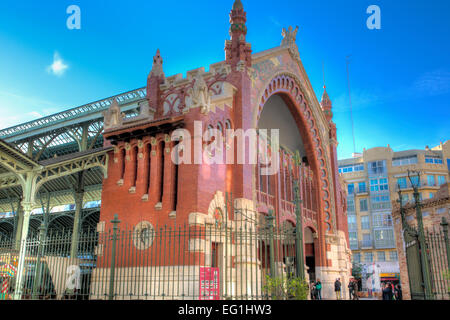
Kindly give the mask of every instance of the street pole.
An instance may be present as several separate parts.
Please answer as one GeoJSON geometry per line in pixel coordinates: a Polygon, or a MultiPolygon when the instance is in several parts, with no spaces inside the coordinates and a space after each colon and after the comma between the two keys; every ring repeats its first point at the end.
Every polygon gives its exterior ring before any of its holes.
{"type": "MultiPolygon", "coordinates": [[[[300,198],[299,188],[300,180],[300,171],[298,177],[293,181],[294,185],[294,196],[296,219],[296,264],[297,277],[300,277],[301,279],[305,279],[304,261],[303,250],[303,229],[302,225],[301,204],[302,200],[300,198]]],[[[300,160],[300,156],[297,150],[294,161],[296,168],[300,168],[301,165],[300,160]]]]}
{"type": "Polygon", "coordinates": [[[422,271],[424,284],[423,284],[425,291],[425,300],[433,298],[432,292],[432,288],[431,284],[429,263],[428,259],[427,250],[427,245],[425,239],[423,223],[423,218],[421,209],[421,205],[420,196],[418,190],[418,185],[420,182],[420,175],[417,171],[417,185],[412,182],[409,169],[408,172],[408,176],[410,180],[413,190],[414,200],[415,198],[416,215],[418,227],[418,237],[420,245],[420,252],[422,267],[422,271]]]}
{"type": "Polygon", "coordinates": [[[39,229],[39,237],[38,252],[36,260],[36,267],[34,283],[33,288],[33,299],[38,299],[41,285],[42,269],[41,257],[43,256],[43,250],[45,239],[46,228],[45,225],[45,221],[43,221],[40,226],[39,229]]]}
{"type": "Polygon", "coordinates": [[[276,275],[274,257],[274,221],[275,217],[273,215],[273,210],[269,210],[269,214],[266,217],[267,225],[269,233],[269,250],[270,270],[270,274],[271,278],[275,278],[276,275]]]}
{"type": "Polygon", "coordinates": [[[114,214],[114,219],[110,221],[113,225],[112,245],[111,260],[110,278],[109,295],[109,300],[113,300],[114,298],[114,289],[115,271],[116,245],[117,237],[118,225],[120,222],[120,220],[118,220],[118,214],[114,214]]]}
{"type": "MultiPolygon", "coordinates": [[[[450,247],[448,233],[448,223],[445,217],[442,217],[442,220],[441,225],[443,230],[444,236],[445,246],[446,246],[447,264],[448,268],[450,269],[450,247]]],[[[448,290],[450,291],[450,286],[448,290]]]]}

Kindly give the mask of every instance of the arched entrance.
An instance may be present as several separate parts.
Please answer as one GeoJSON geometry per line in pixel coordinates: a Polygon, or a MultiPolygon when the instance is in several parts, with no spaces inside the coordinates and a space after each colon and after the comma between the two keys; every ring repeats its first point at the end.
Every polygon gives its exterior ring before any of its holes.
{"type": "Polygon", "coordinates": [[[315,270],[316,264],[315,257],[314,236],[314,232],[310,227],[306,227],[304,230],[303,234],[304,246],[305,263],[307,267],[307,273],[308,271],[310,281],[314,280],[315,282],[316,278],[316,274],[315,270]]]}
{"type": "Polygon", "coordinates": [[[280,155],[280,170],[276,175],[265,177],[260,175],[260,164],[255,171],[255,186],[258,205],[265,202],[269,205],[272,205],[276,214],[278,226],[288,215],[295,221],[295,212],[293,182],[292,168],[294,163],[293,154],[298,150],[302,163],[302,169],[294,168],[300,171],[300,195],[302,202],[302,218],[316,227],[318,236],[315,249],[316,255],[315,262],[317,266],[326,267],[329,263],[326,257],[325,233],[333,233],[334,220],[331,210],[333,205],[330,178],[330,167],[326,158],[327,150],[322,144],[322,138],[321,133],[326,134],[320,123],[325,120],[320,117],[320,111],[313,108],[321,108],[304,97],[305,88],[301,81],[295,76],[289,73],[280,73],[276,75],[260,89],[259,96],[255,102],[258,103],[254,116],[255,127],[259,129],[279,129],[280,155]]]}

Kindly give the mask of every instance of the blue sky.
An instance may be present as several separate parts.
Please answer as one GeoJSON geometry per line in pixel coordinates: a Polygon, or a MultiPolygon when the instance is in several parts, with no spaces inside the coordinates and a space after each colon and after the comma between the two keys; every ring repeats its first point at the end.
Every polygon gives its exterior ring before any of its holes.
{"type": "MultiPolygon", "coordinates": [[[[322,63],[324,63],[327,89],[333,104],[339,139],[338,158],[350,157],[353,151],[352,133],[349,109],[346,69],[346,56],[351,55],[350,73],[356,146],[358,152],[365,148],[390,145],[395,150],[430,147],[450,138],[450,22],[448,16],[450,1],[442,0],[369,0],[337,0],[291,1],[242,0],[247,14],[248,39],[255,53],[281,44],[281,28],[298,24],[297,42],[302,60],[316,94],[320,98],[323,88],[322,63]],[[367,6],[377,4],[381,10],[381,30],[369,30],[366,26],[367,6]]],[[[228,17],[233,1],[168,1],[54,0],[31,1],[1,0],[0,6],[0,128],[6,127],[144,86],[156,49],[160,47],[166,76],[205,66],[224,59],[224,42],[228,37],[228,17]],[[81,8],[81,30],[70,30],[66,27],[67,7],[74,4],[81,8]],[[59,75],[48,71],[54,61],[55,54],[61,61],[59,75]]]]}

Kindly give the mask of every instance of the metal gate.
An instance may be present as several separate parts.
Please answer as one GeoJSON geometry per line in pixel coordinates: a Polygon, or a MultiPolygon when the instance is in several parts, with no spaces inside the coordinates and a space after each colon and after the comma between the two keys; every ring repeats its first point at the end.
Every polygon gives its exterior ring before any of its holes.
{"type": "Polygon", "coordinates": [[[404,234],[406,254],[407,265],[409,281],[411,295],[411,299],[416,300],[425,300],[424,279],[423,281],[422,267],[420,255],[420,244],[416,230],[412,230],[408,229],[404,230],[404,234]]]}
{"type": "Polygon", "coordinates": [[[424,231],[424,236],[421,242],[418,230],[406,224],[403,225],[403,232],[405,244],[407,265],[410,289],[411,297],[412,300],[440,299],[450,300],[450,279],[449,275],[450,263],[450,253],[448,233],[448,223],[443,216],[440,226],[424,231]]]}

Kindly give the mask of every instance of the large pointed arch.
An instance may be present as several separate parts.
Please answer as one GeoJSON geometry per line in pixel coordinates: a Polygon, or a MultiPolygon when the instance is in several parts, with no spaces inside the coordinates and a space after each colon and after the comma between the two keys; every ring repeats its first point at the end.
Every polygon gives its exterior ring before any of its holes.
{"type": "MultiPolygon", "coordinates": [[[[310,104],[306,99],[299,80],[294,74],[287,72],[281,72],[276,74],[260,89],[260,93],[257,99],[257,104],[253,116],[253,124],[256,129],[262,112],[267,101],[274,95],[280,95],[288,107],[296,123],[304,144],[305,151],[312,170],[314,171],[316,182],[319,187],[318,208],[318,228],[319,234],[325,235],[329,231],[331,233],[334,225],[331,208],[333,204],[330,180],[332,176],[329,171],[326,147],[322,140],[319,129],[319,121],[310,104]]],[[[326,253],[326,246],[324,237],[320,237],[320,251],[319,263],[323,266],[327,265],[326,253]]]]}

